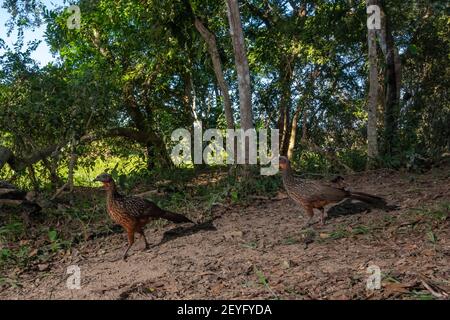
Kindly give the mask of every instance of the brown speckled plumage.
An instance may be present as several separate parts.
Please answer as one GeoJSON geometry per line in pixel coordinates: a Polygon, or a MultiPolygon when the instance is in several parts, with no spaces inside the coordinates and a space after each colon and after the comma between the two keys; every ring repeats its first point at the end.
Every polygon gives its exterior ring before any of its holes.
{"type": "Polygon", "coordinates": [[[123,256],[124,259],[126,259],[128,251],[134,243],[134,234],[139,233],[143,238],[145,242],[145,248],[148,248],[148,244],[143,229],[146,224],[152,220],[162,218],[176,223],[193,222],[181,214],[174,213],[160,208],[155,204],[149,200],[138,197],[121,195],[116,188],[115,182],[109,174],[104,173],[98,176],[95,180],[103,183],[107,193],[107,211],[113,221],[120,225],[126,230],[128,238],[128,246],[123,256]]]}
{"type": "Polygon", "coordinates": [[[377,207],[385,207],[386,204],[383,198],[360,192],[352,192],[341,188],[335,187],[316,181],[307,180],[293,175],[289,160],[285,157],[280,157],[280,168],[282,171],[282,177],[284,186],[290,198],[303,207],[309,218],[308,222],[309,224],[314,215],[314,209],[319,209],[321,212],[321,223],[324,223],[326,216],[324,208],[326,205],[339,202],[346,198],[356,199],[367,203],[377,207]]]}

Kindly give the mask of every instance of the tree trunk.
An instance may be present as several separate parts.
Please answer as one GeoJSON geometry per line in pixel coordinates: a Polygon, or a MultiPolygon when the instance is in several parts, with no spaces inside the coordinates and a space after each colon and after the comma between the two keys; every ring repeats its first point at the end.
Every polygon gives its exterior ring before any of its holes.
{"type": "Polygon", "coordinates": [[[396,48],[390,27],[389,18],[383,1],[378,1],[381,11],[381,29],[379,33],[381,46],[385,59],[386,70],[385,71],[385,81],[386,85],[385,92],[384,127],[383,142],[383,153],[388,156],[393,156],[398,142],[397,134],[399,113],[400,92],[401,82],[401,64],[397,48],[396,48]]]}
{"type": "Polygon", "coordinates": [[[62,179],[58,174],[58,170],[59,162],[57,157],[55,157],[49,156],[51,157],[44,158],[42,159],[42,163],[49,173],[49,181],[50,179],[52,189],[56,189],[64,183],[62,179]]]}
{"type": "Polygon", "coordinates": [[[56,152],[65,145],[65,142],[58,145],[51,145],[35,151],[27,157],[21,158],[14,155],[12,151],[6,147],[0,146],[0,171],[4,165],[4,164],[8,163],[10,167],[13,171],[18,172],[25,170],[28,166],[40,161],[40,160],[44,159],[49,156],[56,152]]]}
{"type": "Polygon", "coordinates": [[[156,154],[155,149],[152,143],[147,143],[146,148],[146,167],[148,171],[152,171],[156,166],[155,157],[156,159],[156,154]]]}
{"type": "MultiPolygon", "coordinates": [[[[367,107],[368,115],[367,129],[368,143],[368,156],[367,167],[369,168],[373,166],[375,160],[379,155],[378,151],[377,116],[377,107],[379,99],[378,96],[379,91],[377,56],[376,29],[368,29],[368,47],[369,69],[369,86],[368,109],[367,107]]],[[[367,6],[374,4],[378,5],[378,1],[374,0],[367,0],[367,6]]]]}
{"type": "Polygon", "coordinates": [[[173,164],[165,144],[161,137],[157,137],[157,140],[148,141],[146,144],[147,166],[147,170],[151,171],[157,167],[164,168],[172,168],[173,164]]]}
{"type": "Polygon", "coordinates": [[[293,154],[294,154],[296,138],[297,134],[298,124],[299,114],[300,116],[301,109],[300,102],[292,118],[291,131],[289,139],[289,143],[287,152],[287,156],[289,160],[292,160],[293,154]]]}
{"type": "Polygon", "coordinates": [[[75,146],[76,142],[73,138],[71,145],[70,152],[70,156],[68,166],[68,175],[67,182],[60,188],[59,188],[51,199],[52,200],[56,199],[61,193],[67,189],[68,189],[69,193],[73,193],[74,183],[74,172],[76,164],[78,157],[75,146]]]}
{"type": "Polygon", "coordinates": [[[192,76],[190,76],[190,86],[192,91],[191,100],[191,105],[190,105],[193,118],[193,122],[196,123],[198,122],[197,107],[196,100],[197,102],[197,96],[196,91],[193,80],[192,76]]]}
{"type": "Polygon", "coordinates": [[[251,94],[250,75],[244,39],[239,10],[238,1],[236,0],[226,0],[227,9],[227,13],[230,26],[230,31],[235,59],[235,62],[238,80],[238,84],[240,107],[241,127],[245,130],[253,128],[253,122],[251,98],[251,94]]]}
{"type": "Polygon", "coordinates": [[[304,141],[308,139],[307,132],[307,123],[308,111],[306,107],[306,105],[303,111],[302,120],[302,134],[301,141],[304,141]]]}
{"type": "Polygon", "coordinates": [[[133,84],[127,84],[124,88],[124,103],[129,115],[133,122],[134,126],[137,130],[120,128],[117,128],[117,133],[111,132],[114,135],[130,138],[144,146],[147,152],[147,168],[150,170],[158,165],[162,168],[170,168],[173,164],[166,146],[161,135],[156,132],[152,127],[152,123],[147,119],[141,110],[133,94],[133,84]]]}
{"type": "MultiPolygon", "coordinates": [[[[310,81],[306,83],[304,93],[298,102],[296,111],[294,113],[290,127],[288,148],[287,149],[287,155],[288,159],[292,159],[294,153],[298,127],[298,119],[302,113],[302,135],[301,140],[305,145],[309,145],[307,142],[308,139],[307,134],[307,125],[308,101],[314,98],[314,89],[316,80],[320,74],[320,70],[317,65],[311,72],[309,79],[310,81]]],[[[301,90],[299,85],[299,91],[301,90]]]]}
{"type": "Polygon", "coordinates": [[[5,205],[14,206],[21,205],[25,210],[25,215],[22,215],[26,221],[29,219],[28,214],[39,212],[41,208],[34,200],[35,197],[33,192],[26,192],[17,188],[9,183],[5,181],[0,180],[0,206],[5,205]]]}
{"type": "MultiPolygon", "coordinates": [[[[238,2],[237,0],[226,0],[227,12],[230,28],[230,32],[234,54],[238,81],[238,85],[240,109],[241,129],[246,130],[253,128],[253,120],[252,109],[250,75],[247,57],[243,31],[240,16],[238,2]]],[[[250,151],[249,140],[247,137],[244,142],[245,144],[245,163],[249,165],[249,155],[250,151]]],[[[245,167],[243,172],[244,176],[248,176],[251,171],[245,167]]]]}
{"type": "Polygon", "coordinates": [[[186,71],[183,75],[184,88],[183,103],[184,108],[184,112],[186,116],[186,121],[189,123],[193,123],[194,119],[194,114],[192,106],[193,102],[192,91],[193,90],[192,85],[193,84],[192,77],[190,72],[186,71]]]}
{"type": "Polygon", "coordinates": [[[291,88],[292,73],[290,67],[290,59],[284,59],[285,63],[281,67],[280,77],[281,87],[280,114],[280,118],[279,127],[281,139],[280,146],[281,150],[280,154],[286,156],[288,152],[290,139],[290,135],[292,130],[293,123],[290,123],[291,99],[291,88]]]}
{"type": "Polygon", "coordinates": [[[234,124],[233,115],[231,101],[229,94],[229,88],[225,80],[222,68],[222,65],[215,37],[213,33],[205,27],[201,20],[195,17],[195,26],[198,31],[205,41],[207,45],[208,49],[212,62],[215,75],[222,95],[224,106],[224,110],[228,129],[234,129],[234,124]]]}

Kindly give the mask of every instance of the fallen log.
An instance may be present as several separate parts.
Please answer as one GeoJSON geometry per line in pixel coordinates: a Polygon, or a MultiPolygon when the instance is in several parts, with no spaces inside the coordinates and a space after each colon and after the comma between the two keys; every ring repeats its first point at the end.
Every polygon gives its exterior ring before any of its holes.
{"type": "Polygon", "coordinates": [[[4,181],[0,181],[0,208],[2,205],[13,206],[22,206],[26,212],[30,214],[38,212],[42,209],[34,200],[34,192],[27,192],[19,189],[15,186],[9,183],[4,181]]]}

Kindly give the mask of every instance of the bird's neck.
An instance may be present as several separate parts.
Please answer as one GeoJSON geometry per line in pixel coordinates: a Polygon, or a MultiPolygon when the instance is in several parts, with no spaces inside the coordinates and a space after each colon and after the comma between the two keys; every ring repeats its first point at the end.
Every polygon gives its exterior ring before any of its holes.
{"type": "Polygon", "coordinates": [[[282,171],[282,176],[283,180],[289,179],[293,177],[293,173],[292,169],[290,165],[286,166],[282,171]]]}
{"type": "Polygon", "coordinates": [[[286,184],[290,185],[293,183],[297,184],[298,185],[302,185],[304,182],[305,181],[299,178],[300,177],[295,177],[292,169],[289,164],[282,172],[282,176],[283,184],[286,185],[286,184]]]}
{"type": "Polygon", "coordinates": [[[119,194],[116,188],[115,182],[113,180],[112,182],[108,182],[104,183],[104,185],[106,192],[108,200],[109,199],[113,199],[120,195],[119,194]]]}

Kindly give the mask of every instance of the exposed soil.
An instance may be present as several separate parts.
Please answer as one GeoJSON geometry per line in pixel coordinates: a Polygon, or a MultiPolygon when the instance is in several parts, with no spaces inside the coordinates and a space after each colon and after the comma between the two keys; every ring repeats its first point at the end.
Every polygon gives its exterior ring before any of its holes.
{"type": "Polygon", "coordinates": [[[258,200],[248,206],[216,207],[214,222],[200,226],[182,225],[169,225],[146,228],[148,240],[155,244],[149,251],[140,251],[144,244],[139,238],[126,262],[119,259],[126,243],[124,234],[119,233],[89,241],[77,246],[43,271],[31,271],[20,276],[20,286],[7,288],[0,293],[0,298],[8,299],[223,299],[400,299],[435,298],[450,292],[450,235],[449,231],[450,175],[448,168],[434,170],[422,175],[414,175],[383,170],[345,177],[345,182],[354,189],[383,196],[392,204],[398,205],[400,209],[387,212],[369,208],[358,202],[345,202],[328,209],[329,217],[325,226],[314,225],[305,229],[301,210],[281,192],[278,199],[258,200]],[[81,268],[81,290],[69,290],[66,286],[66,268],[74,263],[81,268]],[[382,287],[378,291],[365,288],[369,275],[366,269],[371,265],[377,265],[382,271],[382,287]]]}

